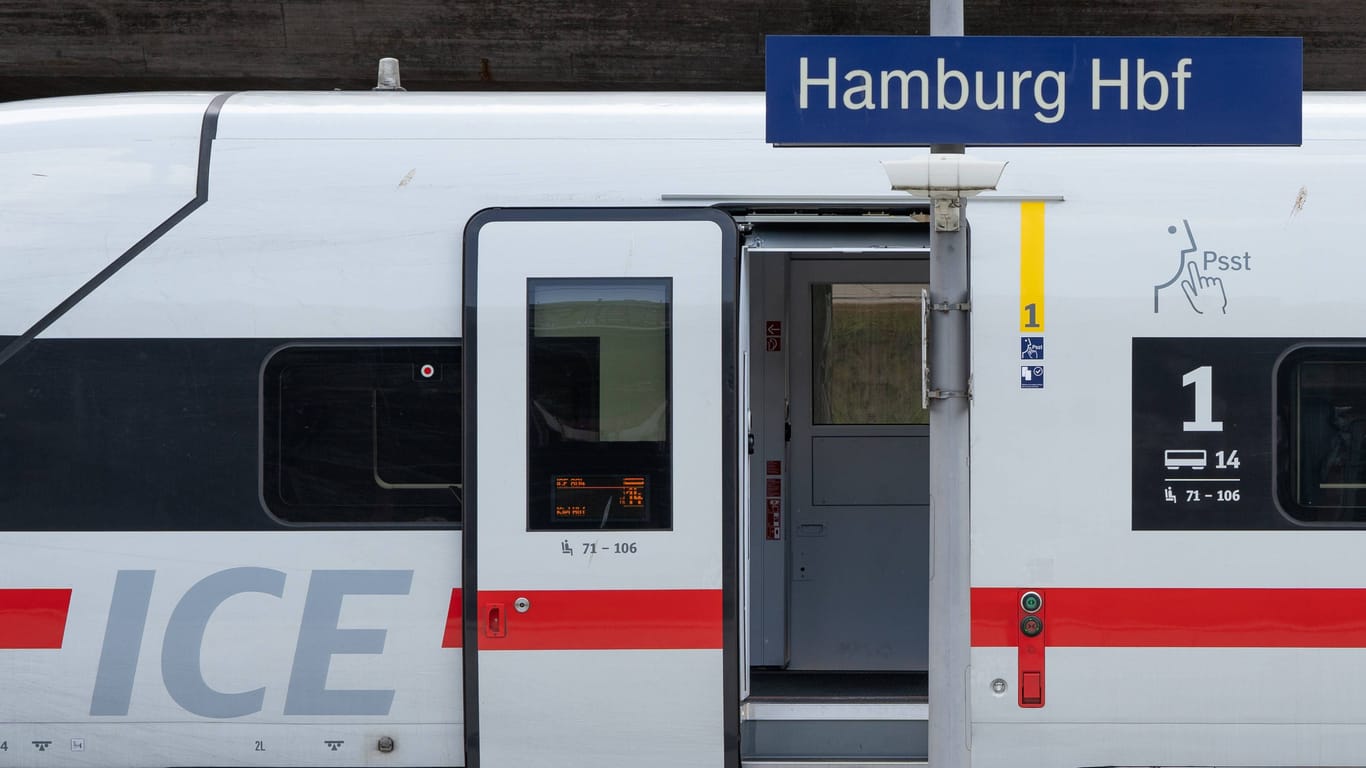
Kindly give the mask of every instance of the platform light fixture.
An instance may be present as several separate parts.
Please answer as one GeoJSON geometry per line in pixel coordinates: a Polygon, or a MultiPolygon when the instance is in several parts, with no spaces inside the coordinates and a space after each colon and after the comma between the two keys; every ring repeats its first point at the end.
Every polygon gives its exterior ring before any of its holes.
{"type": "Polygon", "coordinates": [[[984,160],[959,153],[931,153],[907,160],[884,161],[882,165],[893,189],[930,199],[932,203],[936,230],[943,232],[959,231],[961,218],[961,204],[963,199],[996,188],[1007,162],[1003,161],[984,160]]]}

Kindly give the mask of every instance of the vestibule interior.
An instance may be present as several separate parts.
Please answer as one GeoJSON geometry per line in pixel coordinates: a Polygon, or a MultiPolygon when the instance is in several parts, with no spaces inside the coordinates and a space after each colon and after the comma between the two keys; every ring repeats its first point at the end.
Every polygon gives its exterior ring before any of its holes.
{"type": "Polygon", "coordinates": [[[811,216],[788,224],[758,216],[742,259],[742,328],[748,322],[745,362],[745,423],[748,431],[747,498],[746,690],[749,701],[830,699],[925,700],[928,664],[929,422],[922,398],[922,292],[928,289],[928,232],[909,217],[811,216]]]}

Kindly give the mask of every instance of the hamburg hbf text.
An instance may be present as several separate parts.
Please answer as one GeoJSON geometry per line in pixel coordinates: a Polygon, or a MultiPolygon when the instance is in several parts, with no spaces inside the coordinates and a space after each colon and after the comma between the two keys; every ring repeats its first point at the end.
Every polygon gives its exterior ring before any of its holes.
{"type": "MultiPolygon", "coordinates": [[[[1049,124],[1060,122],[1066,113],[1067,73],[1061,70],[1032,70],[996,71],[964,70],[950,67],[944,58],[938,58],[932,72],[924,69],[899,70],[841,69],[836,57],[826,58],[825,67],[800,57],[799,106],[803,110],[824,104],[827,109],[874,110],[1029,110],[1038,121],[1049,124]]],[[[1171,69],[1151,65],[1144,58],[1108,60],[1090,59],[1090,110],[1122,110],[1157,111],[1167,109],[1186,110],[1186,83],[1192,76],[1192,58],[1180,58],[1171,69]]]]}

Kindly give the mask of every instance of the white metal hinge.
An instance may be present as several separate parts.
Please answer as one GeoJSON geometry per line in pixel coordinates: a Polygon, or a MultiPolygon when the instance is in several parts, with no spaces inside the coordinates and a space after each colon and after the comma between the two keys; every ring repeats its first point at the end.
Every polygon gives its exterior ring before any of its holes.
{"type": "Polygon", "coordinates": [[[938,303],[930,304],[929,309],[942,312],[957,311],[962,311],[966,312],[971,311],[971,304],[968,302],[960,302],[958,303],[938,303]]]}

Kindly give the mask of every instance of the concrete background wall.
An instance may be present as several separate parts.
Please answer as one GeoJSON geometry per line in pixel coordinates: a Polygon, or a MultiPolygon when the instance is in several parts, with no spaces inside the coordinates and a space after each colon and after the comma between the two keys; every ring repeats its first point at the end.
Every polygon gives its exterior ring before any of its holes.
{"type": "MultiPolygon", "coordinates": [[[[415,90],[530,89],[762,90],[764,34],[927,34],[928,0],[443,0],[0,0],[0,100],[95,92],[159,89],[353,89],[373,86],[376,59],[390,54],[402,60],[404,85],[415,90]]],[[[1361,0],[1300,0],[1295,3],[1241,0],[964,0],[966,32],[977,35],[1294,35],[1305,37],[1305,85],[1310,90],[1366,89],[1366,3],[1361,0]]]]}

